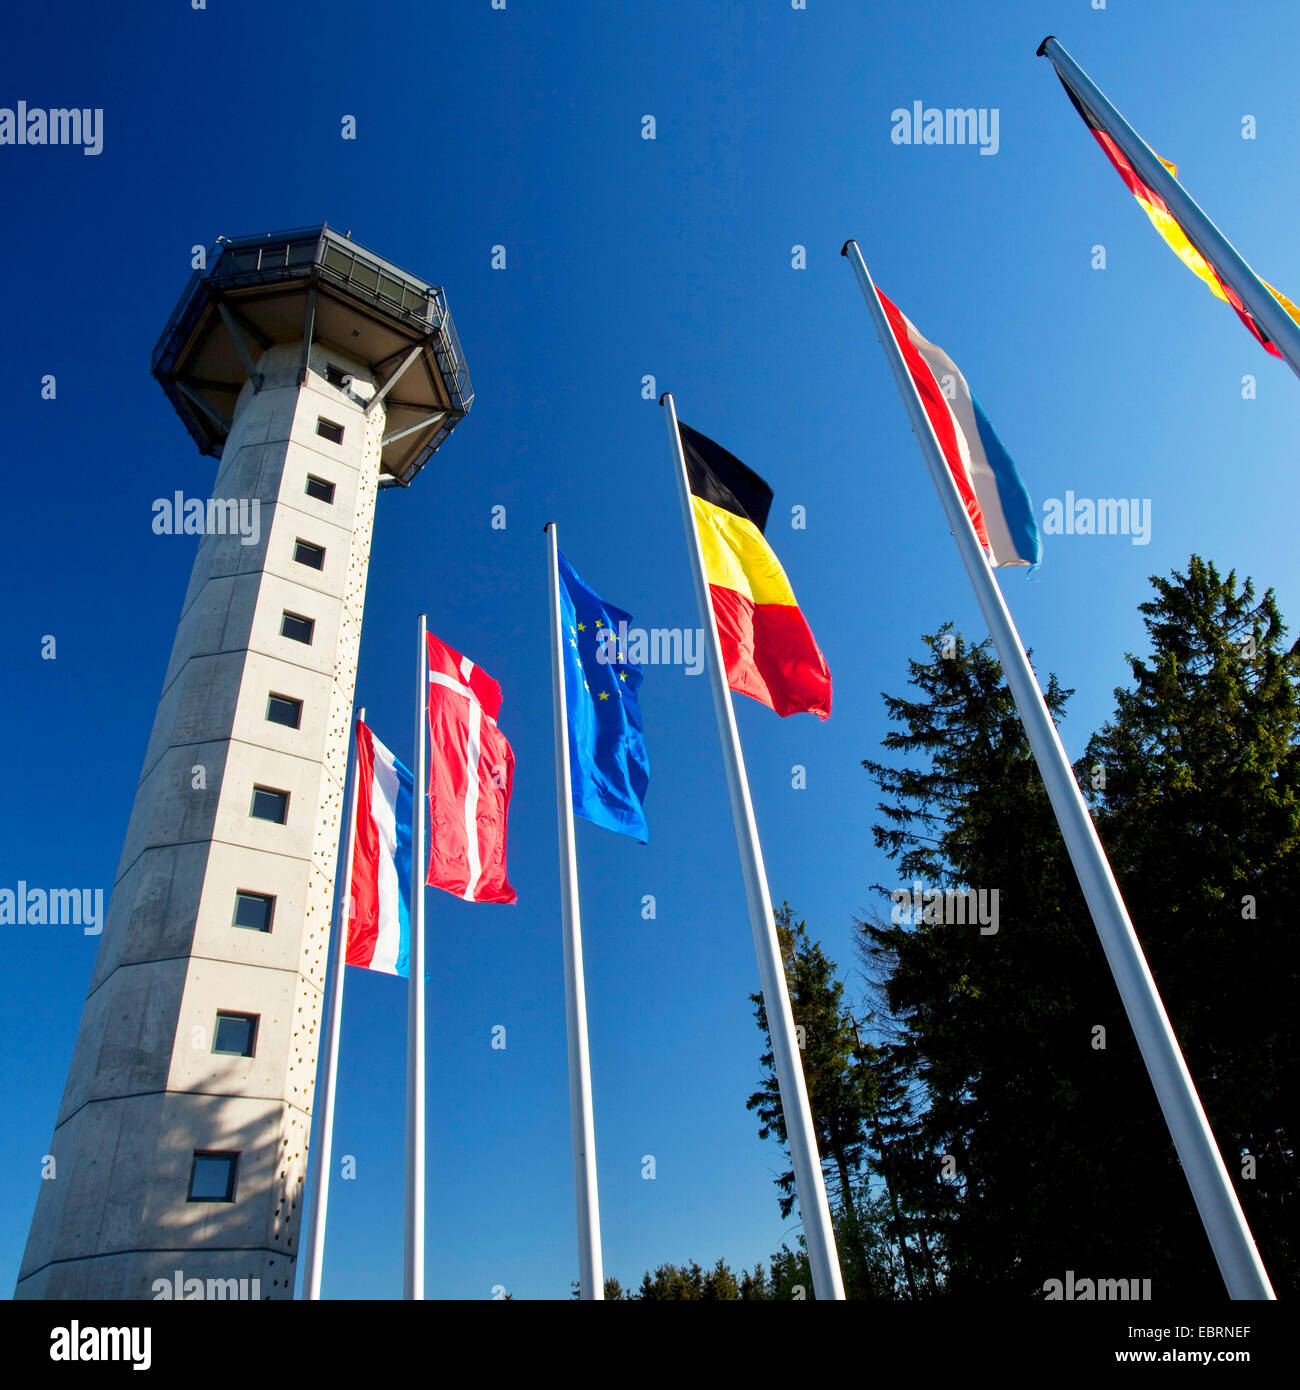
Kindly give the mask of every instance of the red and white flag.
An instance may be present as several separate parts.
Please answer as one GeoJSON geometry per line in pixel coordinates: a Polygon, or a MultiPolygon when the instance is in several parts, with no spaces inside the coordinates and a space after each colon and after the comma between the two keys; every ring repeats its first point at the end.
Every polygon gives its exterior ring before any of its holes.
{"type": "Polygon", "coordinates": [[[430,852],[427,884],[474,902],[515,903],[517,895],[506,878],[507,815],[513,777],[514,753],[496,722],[502,699],[499,684],[471,661],[428,633],[428,713],[430,740],[429,797],[430,852]]]}

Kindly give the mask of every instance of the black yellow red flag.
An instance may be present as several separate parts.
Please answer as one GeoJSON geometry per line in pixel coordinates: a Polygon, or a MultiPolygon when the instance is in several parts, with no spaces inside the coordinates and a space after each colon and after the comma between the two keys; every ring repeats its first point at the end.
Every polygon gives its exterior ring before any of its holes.
{"type": "Polygon", "coordinates": [[[717,443],[679,421],[680,435],[704,566],[730,688],[758,700],[783,716],[808,711],[825,720],[831,705],[831,679],[827,664],[795,599],[790,583],[764,534],[773,495],[772,489],[761,477],[717,443]]]}

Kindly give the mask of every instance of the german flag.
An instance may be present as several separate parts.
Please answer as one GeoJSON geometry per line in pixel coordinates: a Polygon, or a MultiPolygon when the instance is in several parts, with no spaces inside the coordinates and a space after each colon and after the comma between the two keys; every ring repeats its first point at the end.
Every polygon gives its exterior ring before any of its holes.
{"type": "MultiPolygon", "coordinates": [[[[1281,357],[1281,353],[1242,302],[1236,291],[1222,279],[1216,269],[1194,244],[1160,195],[1146,184],[1112,137],[1084,103],[1058,68],[1057,75],[1076,110],[1123,181],[1167,244],[1192,272],[1202,279],[1216,296],[1230,304],[1248,330],[1272,356],[1281,357]]],[[[1291,317],[1300,323],[1300,310],[1285,296],[1262,279],[1260,283],[1274,296],[1291,317]]],[[[1177,165],[1157,156],[1173,177],[1177,178],[1177,165]]]]}
{"type": "Polygon", "coordinates": [[[707,580],[730,688],[758,700],[782,716],[809,711],[824,720],[831,710],[831,680],[827,664],[795,599],[789,581],[763,533],[774,493],[764,480],[717,443],[679,421],[679,430],[707,580]]]}

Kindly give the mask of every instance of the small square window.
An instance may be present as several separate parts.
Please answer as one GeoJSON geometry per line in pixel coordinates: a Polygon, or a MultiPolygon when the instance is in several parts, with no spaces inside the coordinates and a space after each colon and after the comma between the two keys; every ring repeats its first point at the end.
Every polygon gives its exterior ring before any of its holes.
{"type": "Polygon", "coordinates": [[[344,427],[338,423],[328,420],[323,417],[318,417],[316,431],[318,435],[335,444],[342,444],[344,435],[344,427]]]}
{"type": "Polygon", "coordinates": [[[289,796],[287,792],[259,786],[254,786],[252,804],[250,812],[251,817],[284,824],[287,817],[287,808],[289,796]]]}
{"type": "Polygon", "coordinates": [[[275,897],[240,890],[236,892],[233,926],[263,932],[270,932],[272,923],[275,897]]]}
{"type": "Polygon", "coordinates": [[[340,390],[345,389],[351,374],[334,364],[326,364],[325,371],[325,378],[328,384],[340,390]]]}
{"type": "Polygon", "coordinates": [[[269,697],[266,717],[268,721],[275,722],[289,728],[299,729],[302,711],[302,701],[281,695],[271,694],[269,697]]]}
{"type": "Polygon", "coordinates": [[[254,1055],[258,1016],[224,1012],[218,1011],[212,1049],[213,1053],[249,1057],[254,1055]]]}
{"type": "Polygon", "coordinates": [[[335,491],[335,484],[314,475],[307,474],[305,492],[315,499],[327,504],[333,504],[335,491]]]}
{"type": "Polygon", "coordinates": [[[196,1151],[194,1155],[187,1200],[234,1202],[235,1182],[239,1153],[196,1151]]]}
{"type": "Polygon", "coordinates": [[[294,559],[298,562],[318,570],[322,570],[325,556],[325,548],[297,539],[295,546],[294,559]]]}
{"type": "Polygon", "coordinates": [[[309,645],[313,642],[314,628],[314,619],[284,611],[282,618],[281,636],[309,645]]]}

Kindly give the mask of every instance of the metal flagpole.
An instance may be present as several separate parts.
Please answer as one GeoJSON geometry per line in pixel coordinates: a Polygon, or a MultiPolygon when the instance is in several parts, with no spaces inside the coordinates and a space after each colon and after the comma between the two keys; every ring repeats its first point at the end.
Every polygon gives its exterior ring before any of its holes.
{"type": "Polygon", "coordinates": [[[982,611],[1109,964],[1229,1294],[1233,1299],[1270,1299],[1275,1297],[1104,851],[1016,629],[901,354],[856,241],[848,241],[842,251],[853,266],[982,611]]]}
{"type": "Polygon", "coordinates": [[[406,1238],[404,1268],[404,1299],[423,1300],[424,1292],[425,1171],[425,968],[424,964],[425,836],[425,814],[427,790],[426,757],[428,692],[426,614],[418,616],[419,637],[416,748],[413,776],[413,812],[408,999],[407,1081],[407,1144],[405,1186],[406,1238]]]}
{"type": "Polygon", "coordinates": [[[820,1300],[844,1300],[844,1294],[834,1235],[772,909],[769,890],[736,722],[705,572],[673,397],[665,392],[660,403],[665,406],[697,602],[708,632],[708,669],[721,743],[778,1083],[815,1293],[820,1300]]]}
{"type": "Polygon", "coordinates": [[[562,656],[563,633],[559,589],[557,529],[554,523],[548,523],[548,560],[557,810],[561,872],[561,892],[571,1124],[578,1227],[580,1295],[583,1300],[604,1300],[603,1275],[585,991],[564,670],[562,656]]]}
{"type": "Polygon", "coordinates": [[[1143,181],[1161,196],[1189,239],[1231,287],[1296,374],[1300,377],[1300,328],[1237,251],[1150,148],[1073,59],[1054,36],[1047,37],[1037,49],[1038,56],[1046,56],[1102,124],[1143,181]]]}
{"type": "MultiPolygon", "coordinates": [[[[318,1102],[322,1119],[316,1159],[309,1177],[307,1246],[308,1260],[304,1285],[304,1298],[317,1301],[320,1297],[331,1160],[336,1086],[345,972],[346,947],[351,905],[351,888],[355,843],[355,825],[359,783],[359,762],[356,757],[355,723],[351,734],[353,774],[346,814],[346,843],[344,875],[341,884],[336,884],[332,987],[325,1033],[326,1046],[318,1102]]],[[[366,709],[361,706],[356,715],[357,723],[364,723],[366,709]]]]}

